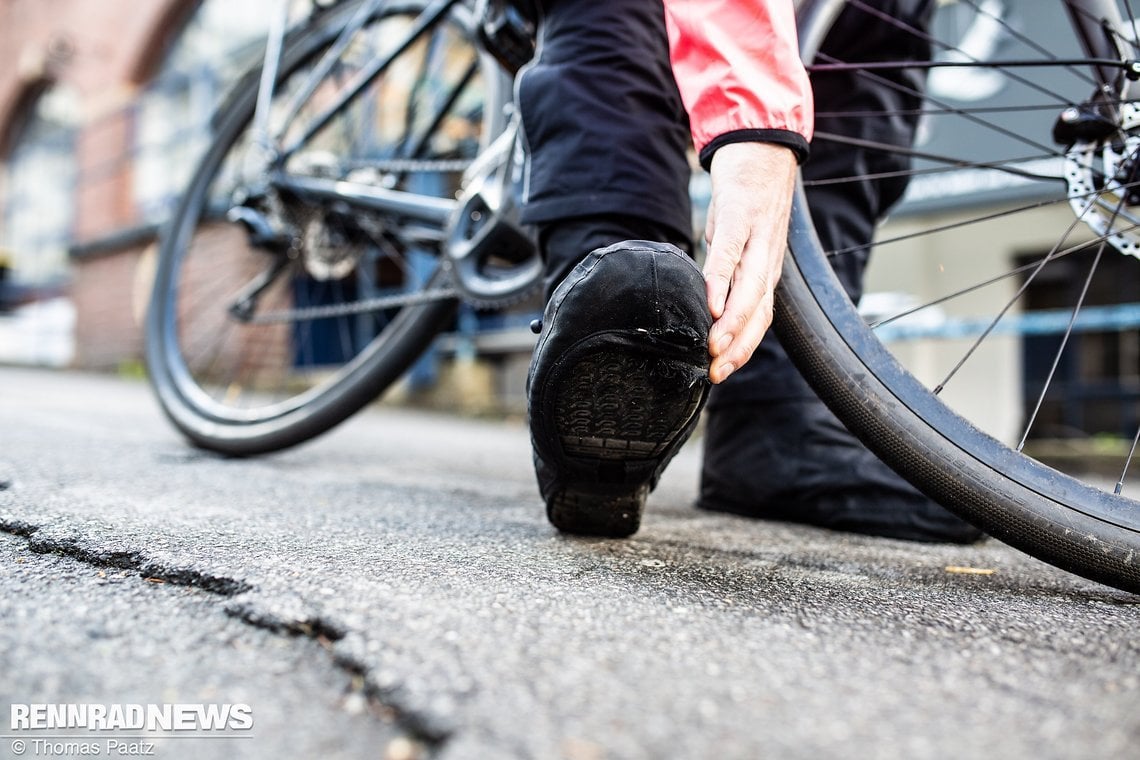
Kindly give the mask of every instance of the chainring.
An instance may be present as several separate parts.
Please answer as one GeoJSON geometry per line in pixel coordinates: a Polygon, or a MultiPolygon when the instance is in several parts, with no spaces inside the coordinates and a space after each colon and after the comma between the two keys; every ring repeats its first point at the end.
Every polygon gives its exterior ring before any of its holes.
{"type": "Polygon", "coordinates": [[[519,221],[519,204],[522,158],[516,123],[506,130],[465,172],[457,206],[448,225],[444,246],[444,260],[450,278],[466,303],[483,308],[503,308],[524,300],[537,290],[542,281],[543,267],[533,232],[519,221]]]}

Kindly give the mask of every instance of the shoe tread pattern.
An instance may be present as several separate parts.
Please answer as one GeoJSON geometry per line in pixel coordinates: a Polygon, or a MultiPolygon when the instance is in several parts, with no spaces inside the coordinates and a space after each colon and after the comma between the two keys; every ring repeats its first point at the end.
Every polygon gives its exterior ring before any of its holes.
{"type": "Polygon", "coordinates": [[[571,456],[612,461],[653,459],[661,455],[692,418],[701,403],[703,390],[699,385],[681,386],[665,360],[612,352],[599,352],[579,361],[556,399],[556,417],[559,435],[564,451],[571,456]]]}

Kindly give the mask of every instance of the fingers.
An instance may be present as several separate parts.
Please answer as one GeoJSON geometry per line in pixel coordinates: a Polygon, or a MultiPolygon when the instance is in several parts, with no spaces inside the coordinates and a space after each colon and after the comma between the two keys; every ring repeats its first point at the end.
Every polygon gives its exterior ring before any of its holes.
{"type": "Polygon", "coordinates": [[[750,358],[772,322],[774,290],[781,273],[796,165],[794,155],[784,147],[748,142],[725,145],[717,150],[711,163],[712,195],[706,231],[708,253],[704,270],[709,310],[715,321],[709,333],[710,379],[715,383],[722,382],[750,358]]]}
{"type": "Polygon", "coordinates": [[[749,235],[748,225],[741,209],[735,213],[729,208],[724,221],[720,223],[711,212],[709,217],[708,234],[709,249],[704,269],[708,302],[711,314],[714,319],[720,319],[723,315],[728,295],[732,287],[749,235]]]}
{"type": "Polygon", "coordinates": [[[710,353],[713,357],[709,379],[716,384],[722,382],[750,359],[772,322],[775,286],[780,274],[780,257],[771,255],[768,250],[768,241],[757,242],[762,252],[745,251],[742,265],[738,267],[721,316],[715,321],[710,333],[710,353]]]}

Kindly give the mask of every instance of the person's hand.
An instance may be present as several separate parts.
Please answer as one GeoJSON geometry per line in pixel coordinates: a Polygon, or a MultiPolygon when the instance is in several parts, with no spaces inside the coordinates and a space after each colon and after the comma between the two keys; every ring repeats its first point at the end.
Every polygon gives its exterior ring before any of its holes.
{"type": "Polygon", "coordinates": [[[708,251],[704,268],[709,308],[714,321],[709,337],[709,350],[712,360],[709,377],[714,384],[722,382],[749,359],[772,322],[774,289],[781,273],[796,169],[795,155],[787,148],[770,143],[742,142],[725,145],[715,152],[711,165],[712,191],[706,231],[708,251]]]}

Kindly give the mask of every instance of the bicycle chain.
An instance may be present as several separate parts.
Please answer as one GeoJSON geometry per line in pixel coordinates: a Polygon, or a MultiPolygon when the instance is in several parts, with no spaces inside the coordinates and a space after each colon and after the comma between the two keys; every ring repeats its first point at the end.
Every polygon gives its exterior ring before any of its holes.
{"type": "Polygon", "coordinates": [[[353,171],[364,170],[373,170],[383,173],[398,173],[435,172],[443,173],[448,172],[462,173],[472,165],[472,159],[391,159],[367,163],[354,168],[353,171]]]}
{"type": "Polygon", "coordinates": [[[414,305],[435,301],[459,298],[461,293],[451,288],[437,288],[416,293],[379,297],[337,305],[318,306],[268,312],[256,315],[244,321],[248,324],[272,324],[285,322],[311,320],[373,312],[395,307],[414,305]]]}

